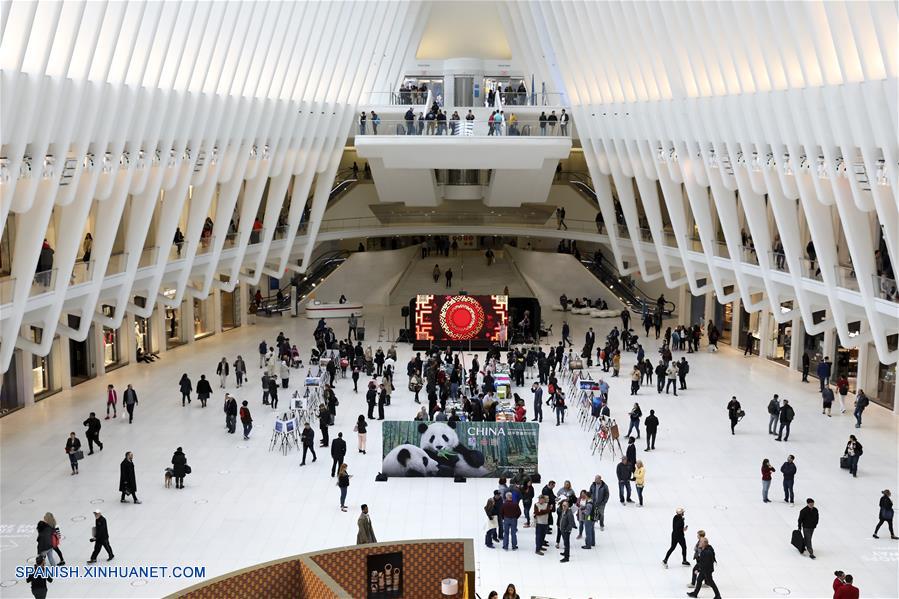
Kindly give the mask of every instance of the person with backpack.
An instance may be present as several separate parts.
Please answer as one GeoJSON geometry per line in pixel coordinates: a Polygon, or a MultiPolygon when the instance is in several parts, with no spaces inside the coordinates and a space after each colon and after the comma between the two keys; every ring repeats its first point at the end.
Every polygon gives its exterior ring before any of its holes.
{"type": "Polygon", "coordinates": [[[788,400],[784,399],[779,415],[780,427],[779,426],[778,436],[774,439],[777,441],[788,441],[791,423],[795,416],[795,412],[789,404],[788,400]],[[786,429],[786,436],[782,435],[786,429]]]}
{"type": "Polygon", "coordinates": [[[844,453],[844,457],[848,459],[848,465],[850,474],[854,477],[857,477],[857,470],[858,462],[863,453],[863,447],[854,435],[850,435],[844,453]]]}
{"type": "Polygon", "coordinates": [[[836,386],[839,398],[841,413],[845,413],[846,409],[845,405],[846,401],[846,397],[849,391],[849,384],[848,380],[844,374],[837,382],[836,386]]]}
{"type": "Polygon", "coordinates": [[[775,393],[773,397],[770,401],[767,408],[769,416],[768,433],[772,435],[777,435],[777,425],[779,421],[780,406],[779,395],[775,393]]]}
{"type": "Polygon", "coordinates": [[[248,440],[251,431],[253,427],[252,424],[252,418],[248,406],[248,402],[244,400],[239,411],[240,420],[243,427],[243,436],[244,440],[248,440]]]}
{"type": "Polygon", "coordinates": [[[834,393],[830,386],[826,385],[821,393],[822,399],[822,415],[826,415],[831,418],[831,409],[834,399],[834,393]]]}
{"type": "Polygon", "coordinates": [[[554,394],[553,399],[553,403],[556,415],[557,422],[557,426],[560,426],[561,423],[564,423],[565,411],[567,408],[565,401],[564,396],[562,392],[557,390],[554,394]]]}
{"type": "Polygon", "coordinates": [[[858,390],[855,403],[854,415],[856,419],[856,423],[855,428],[860,428],[862,424],[862,416],[863,412],[869,404],[869,400],[862,390],[858,390]]]}

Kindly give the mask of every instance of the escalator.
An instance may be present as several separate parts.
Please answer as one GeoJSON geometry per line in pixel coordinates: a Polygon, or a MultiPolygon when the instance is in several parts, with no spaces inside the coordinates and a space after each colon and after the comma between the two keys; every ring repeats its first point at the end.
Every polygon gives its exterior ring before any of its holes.
{"type": "Polygon", "coordinates": [[[290,287],[294,286],[296,290],[296,297],[298,303],[310,293],[312,289],[328,276],[349,257],[350,252],[346,250],[336,250],[322,255],[315,259],[304,274],[296,274],[273,295],[263,298],[261,303],[257,307],[256,315],[265,316],[280,315],[284,312],[290,311],[290,287]]]}
{"type": "MultiPolygon", "coordinates": [[[[582,264],[621,300],[632,313],[643,314],[644,304],[651,313],[657,306],[658,298],[651,297],[640,289],[631,276],[621,276],[617,271],[614,266],[598,254],[600,260],[582,260],[582,264]]],[[[669,317],[674,314],[676,307],[675,303],[666,299],[663,304],[663,315],[669,317]]]]}

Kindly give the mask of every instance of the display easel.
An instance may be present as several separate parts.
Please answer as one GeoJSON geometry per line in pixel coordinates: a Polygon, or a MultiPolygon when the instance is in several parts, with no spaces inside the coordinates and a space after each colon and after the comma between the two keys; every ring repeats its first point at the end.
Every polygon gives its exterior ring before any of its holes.
{"type": "Polygon", "coordinates": [[[599,458],[602,459],[604,452],[608,451],[613,460],[618,459],[624,455],[619,439],[620,433],[617,423],[614,419],[602,417],[599,420],[599,425],[594,436],[593,453],[595,454],[598,448],[599,454],[599,458]],[[616,446],[618,455],[616,457],[616,446]]]}
{"type": "Polygon", "coordinates": [[[299,450],[299,442],[297,434],[299,423],[296,417],[290,417],[285,413],[282,418],[278,418],[274,421],[273,432],[270,443],[270,453],[276,447],[286,456],[293,445],[299,450]]]}

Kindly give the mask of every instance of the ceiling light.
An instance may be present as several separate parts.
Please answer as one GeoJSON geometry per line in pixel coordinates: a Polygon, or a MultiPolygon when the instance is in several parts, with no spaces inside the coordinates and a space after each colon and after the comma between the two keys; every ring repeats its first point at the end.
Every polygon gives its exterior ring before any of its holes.
{"type": "Polygon", "coordinates": [[[46,155],[43,161],[43,166],[41,175],[43,179],[47,179],[52,178],[55,164],[55,160],[54,156],[50,155],[46,155]]]}
{"type": "Polygon", "coordinates": [[[881,159],[877,161],[876,176],[876,181],[878,185],[888,185],[889,183],[885,166],[885,160],[881,159]]]}

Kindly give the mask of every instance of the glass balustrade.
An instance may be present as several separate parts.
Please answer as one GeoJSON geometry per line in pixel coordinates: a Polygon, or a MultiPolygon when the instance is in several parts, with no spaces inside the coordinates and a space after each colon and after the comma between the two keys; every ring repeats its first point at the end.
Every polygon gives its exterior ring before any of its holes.
{"type": "Polygon", "coordinates": [[[427,120],[417,114],[415,120],[382,120],[378,125],[367,120],[364,125],[357,122],[355,131],[356,135],[373,136],[428,136],[483,137],[521,136],[528,137],[571,137],[571,123],[564,125],[548,122],[543,122],[533,118],[512,120],[511,115],[506,114],[503,123],[490,123],[485,120],[427,120]]]}
{"type": "Polygon", "coordinates": [[[111,255],[107,264],[106,273],[106,277],[123,273],[127,268],[127,260],[128,254],[124,252],[116,253],[111,255]]]}
{"type": "Polygon", "coordinates": [[[33,297],[39,295],[50,292],[55,284],[58,269],[54,268],[35,273],[30,290],[29,297],[33,297]]]}
{"type": "Polygon", "coordinates": [[[146,268],[156,265],[159,249],[158,247],[149,247],[142,250],[138,263],[138,268],[146,268]]]}
{"type": "Polygon", "coordinates": [[[196,255],[204,255],[210,253],[214,250],[215,244],[215,237],[211,235],[201,236],[197,249],[196,255]]]}
{"type": "Polygon", "coordinates": [[[880,298],[895,302],[899,302],[899,290],[897,290],[897,284],[896,279],[881,275],[873,275],[873,283],[875,295],[880,298]]]}
{"type": "Polygon", "coordinates": [[[94,261],[92,260],[86,261],[78,260],[74,263],[70,279],[70,286],[79,285],[90,282],[93,273],[94,261]]]}

